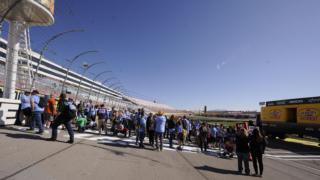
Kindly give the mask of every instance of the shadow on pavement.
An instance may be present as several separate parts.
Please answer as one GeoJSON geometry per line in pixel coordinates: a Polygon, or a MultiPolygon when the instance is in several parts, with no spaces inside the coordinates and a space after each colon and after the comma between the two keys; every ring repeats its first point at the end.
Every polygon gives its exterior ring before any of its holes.
{"type": "Polygon", "coordinates": [[[310,146],[302,144],[291,142],[287,142],[282,140],[278,140],[274,139],[275,140],[269,140],[267,147],[270,148],[274,149],[278,149],[290,151],[301,155],[320,155],[320,147],[310,146]]]}
{"type": "Polygon", "coordinates": [[[135,145],[133,145],[128,142],[127,142],[120,140],[113,140],[110,142],[104,142],[104,140],[103,139],[99,140],[98,144],[103,144],[108,146],[117,147],[126,148],[139,149],[143,150],[141,149],[153,151],[156,149],[147,146],[146,147],[146,144],[144,148],[141,148],[135,145]]]}
{"type": "MultiPolygon", "coordinates": [[[[1,127],[0,125],[0,129],[8,130],[12,131],[21,132],[26,132],[24,130],[15,128],[10,126],[3,126],[1,127]]],[[[25,128],[30,128],[25,126],[20,126],[18,127],[25,128]]]]}
{"type": "MultiPolygon", "coordinates": [[[[123,156],[132,156],[138,158],[144,159],[155,163],[161,164],[166,167],[171,167],[171,165],[163,162],[158,161],[158,160],[145,156],[140,155],[128,152],[125,152],[109,148],[100,146],[99,145],[95,145],[83,143],[78,143],[79,145],[83,145],[92,147],[108,151],[109,152],[116,154],[114,155],[123,156]]],[[[120,147],[118,146],[113,146],[116,147],[120,147]]]]}
{"type": "Polygon", "coordinates": [[[47,140],[47,139],[42,137],[38,135],[30,134],[16,134],[8,133],[0,132],[0,134],[3,134],[7,136],[8,137],[18,139],[22,139],[37,140],[47,140]]]}
{"type": "Polygon", "coordinates": [[[199,170],[208,171],[221,174],[226,174],[241,175],[236,171],[223,169],[211,167],[209,166],[202,166],[198,167],[195,167],[195,169],[199,170]]]}

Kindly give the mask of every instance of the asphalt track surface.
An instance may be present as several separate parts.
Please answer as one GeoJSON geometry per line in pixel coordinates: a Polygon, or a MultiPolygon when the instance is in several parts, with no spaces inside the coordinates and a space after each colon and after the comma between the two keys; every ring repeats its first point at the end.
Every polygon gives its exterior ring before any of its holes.
{"type": "MultiPolygon", "coordinates": [[[[162,152],[157,152],[151,147],[146,145],[146,149],[140,149],[135,146],[134,139],[108,136],[98,136],[95,131],[90,131],[80,134],[76,134],[76,143],[71,145],[63,142],[69,140],[65,131],[60,131],[58,142],[53,142],[45,141],[49,136],[50,131],[47,131],[43,136],[25,132],[23,128],[17,127],[7,127],[5,128],[0,128],[0,180],[9,179],[32,179],[37,180],[50,179],[123,179],[143,180],[146,179],[164,179],[203,180],[254,179],[309,180],[320,180],[320,148],[279,141],[274,141],[270,142],[264,159],[265,167],[265,171],[262,178],[258,177],[241,175],[237,174],[237,162],[236,158],[230,159],[226,159],[218,157],[218,150],[211,150],[206,154],[200,153],[198,148],[192,145],[185,147],[185,151],[178,151],[167,148],[167,144],[162,152]]],[[[253,168],[251,162],[250,164],[252,174],[253,168]]]]}

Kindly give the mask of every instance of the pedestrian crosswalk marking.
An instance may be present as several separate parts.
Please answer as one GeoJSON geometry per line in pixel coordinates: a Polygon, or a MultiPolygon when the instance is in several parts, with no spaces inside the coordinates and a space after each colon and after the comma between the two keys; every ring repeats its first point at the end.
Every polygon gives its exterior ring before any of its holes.
{"type": "MultiPolygon", "coordinates": [[[[86,130],[86,132],[80,134],[78,133],[75,134],[75,138],[80,139],[82,139],[92,141],[96,141],[100,144],[110,144],[126,146],[138,146],[134,143],[136,143],[136,138],[137,137],[133,136],[129,138],[128,137],[124,138],[120,137],[112,136],[99,135],[98,131],[88,130],[86,130]]],[[[193,153],[198,153],[200,152],[200,148],[195,146],[184,145],[183,148],[182,152],[193,153]]],[[[170,149],[168,142],[167,144],[167,140],[164,140],[163,146],[163,150],[172,151],[178,151],[176,150],[178,146],[179,145],[174,144],[172,149],[171,147],[170,149]]],[[[220,151],[217,149],[208,149],[207,153],[213,155],[217,155],[220,151]]],[[[147,136],[144,141],[146,145],[147,143],[148,145],[149,140],[147,136]]],[[[66,138],[69,135],[65,135],[66,138]]]]}

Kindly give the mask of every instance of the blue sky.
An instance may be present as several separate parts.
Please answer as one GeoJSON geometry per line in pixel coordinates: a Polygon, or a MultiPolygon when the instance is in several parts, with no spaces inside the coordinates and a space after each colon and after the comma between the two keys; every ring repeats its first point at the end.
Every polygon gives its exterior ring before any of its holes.
{"type": "MultiPolygon", "coordinates": [[[[182,109],[199,109],[206,104],[209,109],[257,110],[260,101],[313,96],[318,96],[320,91],[319,75],[320,59],[320,1],[316,0],[303,1],[299,0],[153,0],[68,0],[66,1],[56,1],[56,23],[49,27],[35,27],[31,28],[33,48],[40,49],[43,42],[55,33],[76,28],[83,28],[86,32],[70,34],[51,44],[50,49],[56,53],[49,52],[45,55],[59,64],[65,64],[65,60],[84,50],[99,49],[99,54],[85,56],[80,60],[91,62],[103,60],[107,63],[92,70],[93,73],[105,70],[113,70],[113,75],[118,78],[126,89],[133,95],[167,104],[182,109]]],[[[75,65],[74,70],[78,70],[80,65],[75,65]]]]}

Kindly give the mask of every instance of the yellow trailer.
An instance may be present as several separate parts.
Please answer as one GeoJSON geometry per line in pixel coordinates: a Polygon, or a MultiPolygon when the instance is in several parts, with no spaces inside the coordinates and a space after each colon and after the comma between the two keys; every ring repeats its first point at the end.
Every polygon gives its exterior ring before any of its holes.
{"type": "Polygon", "coordinates": [[[267,134],[277,136],[281,138],[284,138],[286,134],[299,134],[299,136],[307,135],[316,137],[320,139],[320,97],[309,97],[311,98],[289,99],[285,100],[273,101],[266,102],[264,107],[261,108],[261,114],[260,119],[258,122],[262,127],[267,134]]]}

